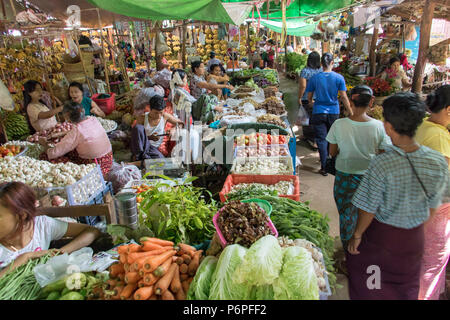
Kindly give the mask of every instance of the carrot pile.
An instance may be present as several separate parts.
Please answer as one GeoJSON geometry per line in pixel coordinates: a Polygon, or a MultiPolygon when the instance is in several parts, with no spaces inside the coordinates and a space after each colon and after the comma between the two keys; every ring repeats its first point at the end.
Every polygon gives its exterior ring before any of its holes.
{"type": "Polygon", "coordinates": [[[104,296],[108,300],[185,300],[187,292],[201,261],[203,250],[197,250],[193,247],[186,244],[179,244],[175,246],[173,242],[154,238],[145,237],[140,240],[140,244],[131,244],[118,247],[118,251],[120,259],[119,263],[113,264],[109,269],[110,276],[104,296]]]}

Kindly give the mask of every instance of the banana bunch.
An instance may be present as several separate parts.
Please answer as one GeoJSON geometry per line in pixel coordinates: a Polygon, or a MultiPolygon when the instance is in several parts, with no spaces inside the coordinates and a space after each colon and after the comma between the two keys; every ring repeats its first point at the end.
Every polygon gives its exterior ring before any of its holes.
{"type": "Polygon", "coordinates": [[[25,138],[30,135],[30,132],[26,118],[20,114],[12,112],[7,112],[6,115],[5,126],[7,134],[9,139],[15,140],[19,140],[25,138]]]}

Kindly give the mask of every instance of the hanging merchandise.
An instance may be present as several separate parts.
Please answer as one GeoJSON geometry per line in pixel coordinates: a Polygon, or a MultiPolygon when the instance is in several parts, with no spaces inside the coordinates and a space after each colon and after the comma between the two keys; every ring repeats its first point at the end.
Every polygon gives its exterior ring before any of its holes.
{"type": "Polygon", "coordinates": [[[13,111],[14,109],[14,102],[9,91],[8,90],[1,79],[0,80],[0,108],[9,111],[13,111]]]}
{"type": "Polygon", "coordinates": [[[227,35],[228,35],[227,30],[225,24],[223,24],[223,23],[219,25],[218,32],[218,39],[220,40],[224,40],[227,35]]]}
{"type": "Polygon", "coordinates": [[[237,26],[232,26],[230,25],[229,29],[229,33],[230,37],[234,37],[238,35],[239,29],[237,26]]]}
{"type": "Polygon", "coordinates": [[[414,25],[412,24],[407,24],[405,30],[404,35],[405,39],[403,40],[408,41],[415,41],[417,37],[417,33],[414,25]]]}
{"type": "Polygon", "coordinates": [[[201,45],[205,45],[206,41],[205,43],[206,39],[206,35],[202,32],[204,31],[200,31],[199,36],[199,42],[201,45]]]}
{"type": "Polygon", "coordinates": [[[162,55],[166,52],[170,50],[169,46],[166,44],[166,40],[162,32],[158,32],[158,36],[156,41],[158,41],[158,45],[157,49],[158,49],[156,53],[158,55],[162,55]]]}
{"type": "Polygon", "coordinates": [[[78,50],[77,46],[74,41],[72,37],[69,37],[68,40],[68,45],[69,55],[73,58],[75,58],[78,54],[78,50]]]}

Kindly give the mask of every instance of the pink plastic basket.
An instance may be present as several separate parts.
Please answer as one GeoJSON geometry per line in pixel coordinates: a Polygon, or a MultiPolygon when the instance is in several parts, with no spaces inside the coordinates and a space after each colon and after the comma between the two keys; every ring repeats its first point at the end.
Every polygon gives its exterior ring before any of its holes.
{"type": "MultiPolygon", "coordinates": [[[[227,242],[222,233],[220,229],[217,221],[220,215],[225,208],[225,206],[217,212],[214,216],[213,219],[213,223],[215,227],[221,243],[222,247],[225,248],[227,244],[227,242]]],[[[267,217],[268,221],[267,223],[274,236],[277,238],[278,236],[278,232],[270,218],[271,217],[267,217]]]]}

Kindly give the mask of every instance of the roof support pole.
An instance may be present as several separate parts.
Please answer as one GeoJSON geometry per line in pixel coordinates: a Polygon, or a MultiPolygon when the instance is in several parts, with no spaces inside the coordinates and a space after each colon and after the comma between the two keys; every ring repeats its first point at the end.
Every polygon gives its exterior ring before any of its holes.
{"type": "Polygon", "coordinates": [[[421,21],[420,32],[420,37],[418,57],[414,72],[413,80],[412,85],[412,92],[418,93],[422,93],[423,78],[423,74],[427,60],[427,54],[428,56],[430,38],[432,21],[436,4],[433,0],[426,0],[421,21]]]}

